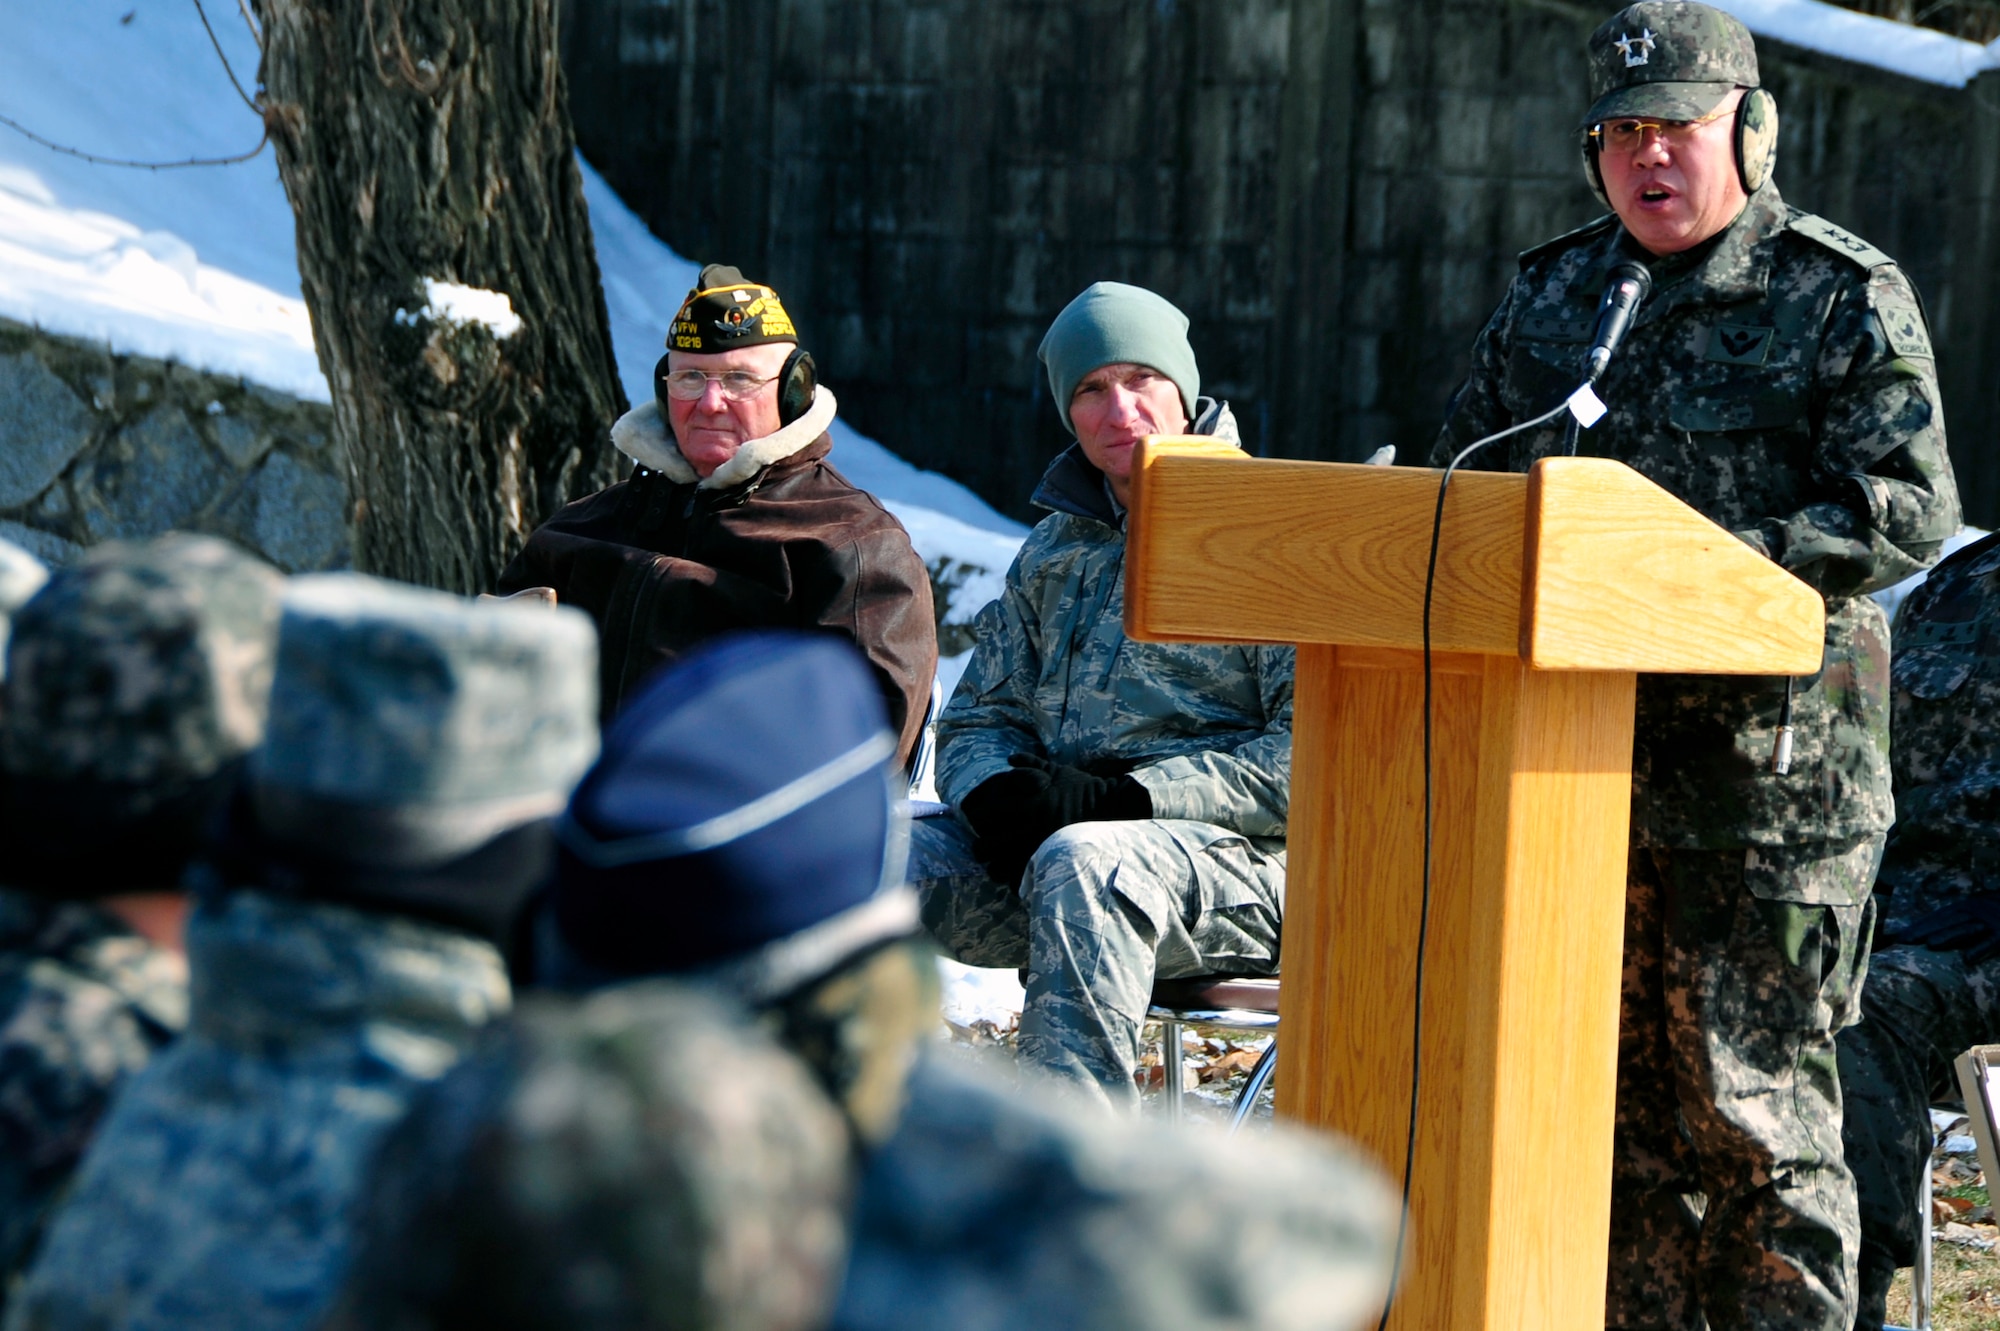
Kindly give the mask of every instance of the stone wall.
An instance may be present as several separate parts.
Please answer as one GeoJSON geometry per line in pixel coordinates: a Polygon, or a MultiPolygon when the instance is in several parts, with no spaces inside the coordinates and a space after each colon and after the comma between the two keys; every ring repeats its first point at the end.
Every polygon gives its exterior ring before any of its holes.
{"type": "Polygon", "coordinates": [[[331,438],[331,409],[260,387],[146,357],[113,354],[105,348],[0,319],[0,534],[51,563],[63,563],[82,547],[106,540],[144,538],[176,528],[225,536],[292,572],[344,567],[348,562],[345,487],[331,438]]]}
{"type": "MultiPolygon", "coordinates": [[[[1408,456],[1426,450],[1474,334],[1515,268],[1514,254],[1602,211],[1581,182],[1572,127],[1585,102],[1584,37],[1614,7],[1528,0],[565,0],[564,39],[573,115],[584,152],[657,233],[690,259],[731,261],[780,287],[852,422],[916,462],[957,477],[1019,516],[1036,475],[1063,439],[1033,357],[1038,337],[1060,305],[1090,280],[1112,277],[1155,287],[1188,311],[1207,386],[1233,400],[1253,451],[1350,460],[1393,442],[1408,456]]],[[[1765,42],[1764,69],[1784,112],[1778,180],[1788,195],[1903,258],[1931,303],[1958,466],[1974,520],[2000,525],[2000,219],[1993,216],[2000,157],[2000,74],[1959,93],[1765,42]]]]}

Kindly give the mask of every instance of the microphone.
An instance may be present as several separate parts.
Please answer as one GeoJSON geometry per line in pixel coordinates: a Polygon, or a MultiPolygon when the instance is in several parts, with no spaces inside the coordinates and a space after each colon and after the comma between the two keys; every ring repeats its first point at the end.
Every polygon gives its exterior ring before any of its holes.
{"type": "Polygon", "coordinates": [[[1611,269],[1607,286],[1601,299],[1593,340],[1586,357],[1587,383],[1594,384],[1606,370],[1616,349],[1629,329],[1632,318],[1650,292],[1653,278],[1645,264],[1628,259],[1611,269]]]}

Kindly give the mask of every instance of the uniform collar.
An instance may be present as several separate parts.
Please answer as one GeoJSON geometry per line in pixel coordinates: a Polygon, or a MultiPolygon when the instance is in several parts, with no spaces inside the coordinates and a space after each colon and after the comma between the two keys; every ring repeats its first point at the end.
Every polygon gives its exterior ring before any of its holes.
{"type": "Polygon", "coordinates": [[[453,1044],[507,1009],[511,994],[501,956],[491,944],[443,926],[321,902],[290,900],[241,889],[200,903],[187,930],[194,1026],[214,1039],[247,1046],[304,1043],[329,1033],[392,1028],[453,1044]]]}
{"type": "Polygon", "coordinates": [[[1706,243],[1692,263],[1674,261],[1683,257],[1649,258],[1621,225],[1606,236],[1599,261],[1592,268],[1584,294],[1594,297],[1602,292],[1610,267],[1624,260],[1637,256],[1655,271],[1654,291],[1638,321],[1646,324],[1683,304],[1724,304],[1764,297],[1768,292],[1772,253],[1790,214],[1774,183],[1767,183],[1750,198],[1741,212],[1723,231],[1706,243]]]}
{"type": "MultiPolygon", "coordinates": [[[[1071,443],[1047,469],[1031,498],[1032,506],[1097,521],[1111,527],[1122,528],[1126,512],[1113,496],[1106,476],[1087,460],[1080,443],[1071,443]]],[[[1190,424],[1189,433],[1210,436],[1239,447],[1241,442],[1238,426],[1227,402],[1204,397],[1197,399],[1195,420],[1190,424]]]]}
{"type": "Polygon", "coordinates": [[[768,467],[802,453],[825,436],[837,415],[837,400],[824,385],[817,386],[813,402],[805,414],[773,434],[745,442],[734,455],[706,478],[701,478],[681,454],[657,401],[643,402],[620,418],[612,427],[611,440],[619,450],[643,466],[667,476],[675,484],[695,483],[699,489],[720,491],[747,483],[768,467]]]}

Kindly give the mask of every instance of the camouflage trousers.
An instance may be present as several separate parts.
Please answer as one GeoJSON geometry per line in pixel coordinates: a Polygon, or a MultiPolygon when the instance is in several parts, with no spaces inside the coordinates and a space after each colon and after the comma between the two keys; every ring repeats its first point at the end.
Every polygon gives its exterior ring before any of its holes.
{"type": "Polygon", "coordinates": [[[1971,1045],[2000,1042],[2000,956],[1969,966],[1961,953],[1898,945],[1873,958],[1862,1000],[1862,1022],[1842,1033],[1837,1043],[1840,1077],[1847,1100],[1843,1137],[1859,1195],[1861,1234],[1858,1327],[1871,1330],[1882,1327],[1889,1287],[1897,1268],[1913,1265],[1917,1254],[1919,1192],[1927,1173],[1933,1139],[1927,1106],[1960,1099],[1952,1061],[1971,1045]]]}
{"type": "Polygon", "coordinates": [[[1846,1331],[1853,1317],[1858,1226],[1854,1188],[1841,1149],[1841,1094],[1835,1066],[1834,1033],[1855,1020],[1873,910],[1869,895],[1883,843],[1879,835],[1850,841],[1724,851],[1634,849],[1628,881],[1606,1322],[1614,1328],[1846,1331]]]}
{"type": "Polygon", "coordinates": [[[913,831],[910,877],[921,896],[924,924],[945,952],[967,965],[1028,969],[1018,1047],[1023,1061],[1084,1087],[1108,1105],[1135,1107],[1140,1038],[1154,980],[1210,974],[1270,974],[1277,968],[1285,858],[1282,844],[1259,843],[1213,824],[1183,820],[1081,823],[1064,828],[1039,846],[1018,886],[993,880],[973,857],[971,832],[954,816],[918,820],[913,831]]]}

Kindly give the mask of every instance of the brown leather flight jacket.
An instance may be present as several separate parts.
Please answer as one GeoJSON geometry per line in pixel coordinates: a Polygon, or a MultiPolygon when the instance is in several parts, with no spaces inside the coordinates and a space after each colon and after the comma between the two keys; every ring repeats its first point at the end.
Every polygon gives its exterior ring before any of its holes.
{"type": "Polygon", "coordinates": [[[538,530],[498,579],[502,595],[539,585],[554,588],[561,603],[586,610],[601,630],[602,711],[607,720],[651,672],[704,639],[733,630],[762,628],[829,629],[862,649],[875,672],[906,766],[922,730],[938,653],[930,581],[901,524],[871,495],[853,486],[826,461],[831,441],[825,433],[732,487],[705,488],[639,465],[632,477],[567,506],[538,530]]]}

